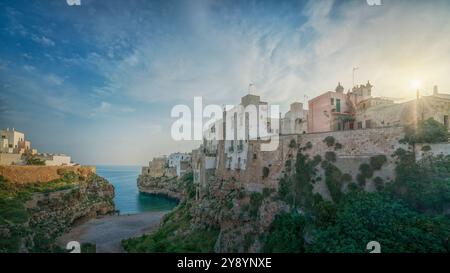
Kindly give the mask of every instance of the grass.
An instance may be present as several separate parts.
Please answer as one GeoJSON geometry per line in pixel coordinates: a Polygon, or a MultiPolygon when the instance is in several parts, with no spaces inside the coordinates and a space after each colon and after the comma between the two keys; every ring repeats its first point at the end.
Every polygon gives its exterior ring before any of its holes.
{"type": "Polygon", "coordinates": [[[170,253],[179,253],[184,252],[205,253],[212,252],[219,233],[218,229],[213,227],[207,228],[199,228],[191,229],[191,217],[189,214],[189,205],[184,202],[174,211],[164,218],[164,221],[162,227],[152,234],[125,240],[121,243],[127,252],[141,253],[145,252],[170,253]]]}
{"type": "MultiPolygon", "coordinates": [[[[66,173],[59,179],[44,183],[39,183],[17,184],[9,182],[0,175],[0,229],[7,230],[7,235],[0,236],[0,252],[18,252],[23,238],[32,231],[26,225],[31,215],[29,211],[25,207],[25,203],[31,198],[32,194],[38,192],[43,193],[47,193],[75,187],[78,183],[78,176],[73,173],[66,173]]],[[[38,228],[33,230],[37,235],[35,238],[35,249],[38,251],[42,249],[38,245],[49,245],[54,238],[47,238],[44,234],[40,234],[38,228]]]]}

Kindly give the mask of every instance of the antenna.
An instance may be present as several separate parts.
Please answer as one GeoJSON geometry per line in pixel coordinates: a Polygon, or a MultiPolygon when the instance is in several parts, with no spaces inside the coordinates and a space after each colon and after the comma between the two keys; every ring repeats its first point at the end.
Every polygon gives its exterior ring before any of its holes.
{"type": "Polygon", "coordinates": [[[353,87],[355,87],[355,71],[359,69],[359,67],[353,67],[352,73],[352,77],[353,87]]]}
{"type": "Polygon", "coordinates": [[[255,87],[253,82],[252,81],[249,83],[248,90],[248,94],[249,94],[253,93],[251,92],[254,91],[255,87]]]}

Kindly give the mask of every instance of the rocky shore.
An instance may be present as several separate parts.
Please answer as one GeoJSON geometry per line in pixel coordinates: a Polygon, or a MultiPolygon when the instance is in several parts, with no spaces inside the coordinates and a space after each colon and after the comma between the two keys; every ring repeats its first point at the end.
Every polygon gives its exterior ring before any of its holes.
{"type": "Polygon", "coordinates": [[[154,177],[147,175],[140,175],[137,180],[137,185],[140,192],[150,194],[161,195],[176,199],[181,200],[185,198],[185,194],[184,187],[181,180],[176,177],[154,177]]]}

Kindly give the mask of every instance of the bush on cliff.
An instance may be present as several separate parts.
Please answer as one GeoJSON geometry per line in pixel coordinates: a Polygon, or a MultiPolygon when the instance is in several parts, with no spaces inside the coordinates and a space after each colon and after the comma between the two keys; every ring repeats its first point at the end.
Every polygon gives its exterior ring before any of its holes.
{"type": "Polygon", "coordinates": [[[191,217],[189,211],[191,204],[184,202],[172,212],[164,218],[162,226],[156,231],[150,235],[146,235],[136,238],[129,239],[122,241],[122,245],[127,252],[136,253],[169,253],[196,252],[203,253],[212,252],[219,233],[219,229],[212,227],[191,229],[191,217]]]}
{"type": "Polygon", "coordinates": [[[413,152],[402,149],[398,149],[393,156],[397,159],[396,166],[396,178],[394,182],[386,185],[386,190],[394,196],[403,200],[412,207],[422,212],[443,213],[446,209],[450,207],[450,156],[439,155],[437,156],[429,155],[416,162],[414,156],[413,152]]]}
{"type": "Polygon", "coordinates": [[[43,166],[45,165],[45,161],[41,159],[34,156],[29,156],[31,157],[27,157],[25,161],[26,165],[34,165],[43,166]]]}
{"type": "Polygon", "coordinates": [[[407,143],[413,145],[417,143],[431,143],[448,142],[450,135],[448,129],[443,124],[439,122],[434,120],[432,117],[428,119],[423,121],[418,121],[417,128],[410,126],[405,128],[405,138],[400,142],[407,143]]]}
{"type": "Polygon", "coordinates": [[[304,247],[303,230],[305,225],[305,221],[303,217],[296,213],[283,213],[276,216],[270,227],[269,234],[265,238],[264,247],[263,251],[267,253],[297,253],[304,252],[304,247]]]}
{"type": "Polygon", "coordinates": [[[313,233],[313,242],[307,246],[307,252],[367,252],[366,247],[367,243],[374,240],[380,242],[382,253],[397,252],[449,252],[450,221],[442,217],[435,217],[424,215],[410,209],[407,205],[384,194],[361,192],[355,192],[347,195],[338,207],[335,222],[325,227],[319,228],[313,233]]]}

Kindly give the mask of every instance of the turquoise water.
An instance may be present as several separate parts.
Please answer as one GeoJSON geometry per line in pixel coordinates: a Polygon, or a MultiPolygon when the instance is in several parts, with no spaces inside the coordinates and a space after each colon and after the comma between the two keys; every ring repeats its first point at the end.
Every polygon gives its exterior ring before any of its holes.
{"type": "Polygon", "coordinates": [[[157,196],[139,193],[137,186],[137,178],[141,171],[141,167],[137,166],[97,166],[97,174],[107,179],[115,188],[115,198],[114,198],[116,209],[120,211],[120,214],[134,214],[149,211],[160,211],[173,209],[178,204],[175,200],[161,196],[157,196]]]}

